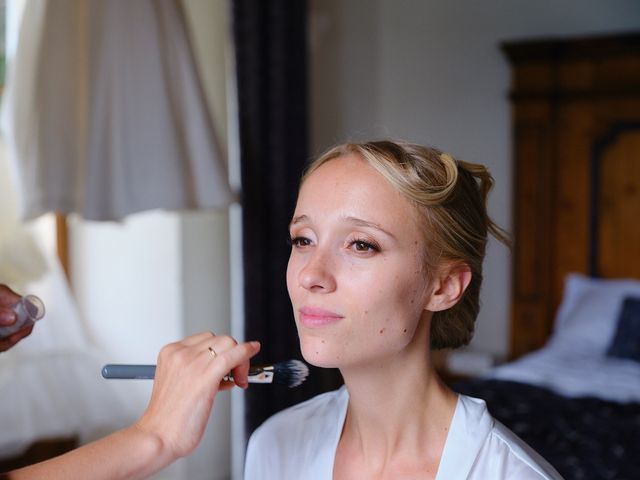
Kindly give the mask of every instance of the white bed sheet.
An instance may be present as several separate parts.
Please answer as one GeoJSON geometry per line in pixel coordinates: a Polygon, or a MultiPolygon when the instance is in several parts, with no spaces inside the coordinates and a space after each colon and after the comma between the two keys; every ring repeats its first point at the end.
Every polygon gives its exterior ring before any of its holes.
{"type": "Polygon", "coordinates": [[[101,367],[107,362],[106,354],[89,340],[57,259],[51,252],[45,252],[49,270],[43,277],[24,286],[21,293],[35,293],[45,302],[46,316],[36,324],[31,335],[9,350],[0,354],[0,459],[19,454],[34,441],[54,437],[78,436],[82,444],[130,423],[139,416],[149,396],[151,381],[147,385],[106,381],[101,376],[101,367]]]}
{"type": "Polygon", "coordinates": [[[0,413],[0,459],[19,454],[34,441],[47,438],[64,437],[77,435],[82,443],[94,439],[123,426],[133,420],[127,399],[116,385],[105,381],[100,376],[101,361],[99,355],[89,350],[80,350],[40,355],[16,355],[0,369],[2,376],[0,383],[0,397],[3,407],[0,413]]]}
{"type": "Polygon", "coordinates": [[[516,361],[497,367],[486,374],[484,377],[522,382],[548,388],[559,394],[569,397],[581,397],[590,396],[617,402],[640,402],[640,363],[630,360],[618,359],[573,351],[564,352],[550,345],[522,357],[516,361]]]}

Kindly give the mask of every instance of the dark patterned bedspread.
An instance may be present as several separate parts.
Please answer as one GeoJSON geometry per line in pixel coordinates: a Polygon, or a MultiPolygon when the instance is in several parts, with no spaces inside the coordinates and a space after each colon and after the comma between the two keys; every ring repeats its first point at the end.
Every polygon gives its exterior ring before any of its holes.
{"type": "Polygon", "coordinates": [[[492,415],[512,430],[554,466],[566,480],[592,479],[597,480],[640,480],[640,403],[621,404],[594,398],[566,398],[546,389],[516,382],[493,380],[475,380],[456,384],[453,388],[458,392],[485,400],[492,415]]]}

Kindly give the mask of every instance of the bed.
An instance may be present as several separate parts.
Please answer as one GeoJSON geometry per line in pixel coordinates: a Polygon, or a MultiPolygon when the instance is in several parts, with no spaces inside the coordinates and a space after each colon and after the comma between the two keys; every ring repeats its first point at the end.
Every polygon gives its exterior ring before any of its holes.
{"type": "Polygon", "coordinates": [[[485,399],[492,415],[510,428],[544,457],[567,479],[640,479],[640,281],[598,279],[578,274],[569,274],[566,281],[564,297],[557,315],[552,336],[544,347],[491,370],[481,378],[458,383],[455,387],[458,392],[485,399]]]}
{"type": "Polygon", "coordinates": [[[509,42],[502,46],[512,66],[513,157],[514,167],[514,231],[512,309],[510,360],[479,377],[454,385],[460,392],[485,399],[492,414],[530,444],[567,479],[640,479],[640,34],[634,33],[621,36],[569,40],[561,39],[509,42]]]}

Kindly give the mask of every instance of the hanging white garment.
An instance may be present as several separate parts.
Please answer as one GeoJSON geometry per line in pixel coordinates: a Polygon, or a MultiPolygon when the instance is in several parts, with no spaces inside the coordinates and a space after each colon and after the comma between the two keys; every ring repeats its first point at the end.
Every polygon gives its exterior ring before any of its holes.
{"type": "Polygon", "coordinates": [[[3,109],[3,128],[20,186],[20,212],[23,219],[34,218],[47,211],[66,213],[77,212],[87,220],[117,220],[129,214],[150,209],[193,209],[224,208],[233,200],[226,172],[197,70],[182,8],[178,0],[138,0],[134,2],[90,0],[27,0],[15,60],[9,67],[3,109]]]}

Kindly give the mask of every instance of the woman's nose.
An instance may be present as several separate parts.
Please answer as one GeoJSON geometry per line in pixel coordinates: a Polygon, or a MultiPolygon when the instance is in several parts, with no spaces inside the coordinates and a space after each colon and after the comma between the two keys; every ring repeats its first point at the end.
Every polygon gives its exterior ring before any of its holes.
{"type": "Polygon", "coordinates": [[[309,256],[299,272],[299,282],[302,287],[310,291],[321,293],[328,293],[334,291],[336,287],[336,281],[333,272],[333,262],[328,253],[317,250],[309,256]]]}

